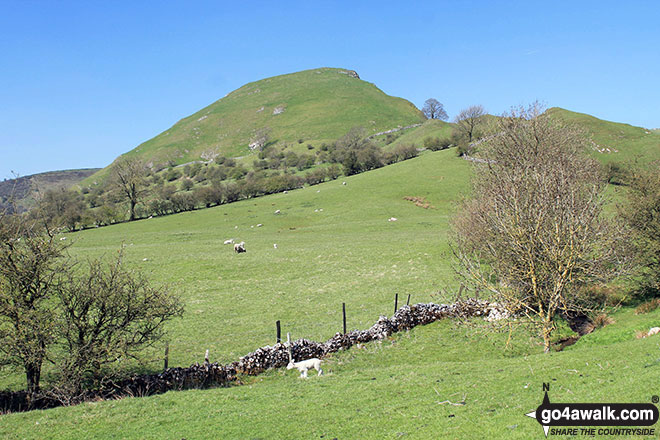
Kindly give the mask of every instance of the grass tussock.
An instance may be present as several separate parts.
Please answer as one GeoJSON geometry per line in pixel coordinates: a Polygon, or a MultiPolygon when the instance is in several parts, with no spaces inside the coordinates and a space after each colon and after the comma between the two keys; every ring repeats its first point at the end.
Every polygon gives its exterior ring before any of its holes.
{"type": "Polygon", "coordinates": [[[596,328],[602,328],[614,323],[616,323],[614,319],[608,315],[604,313],[603,313],[596,316],[593,321],[596,328]]]}
{"type": "Polygon", "coordinates": [[[655,298],[651,300],[650,300],[639,305],[635,310],[635,314],[646,314],[659,308],[660,306],[660,298],[655,298]]]}

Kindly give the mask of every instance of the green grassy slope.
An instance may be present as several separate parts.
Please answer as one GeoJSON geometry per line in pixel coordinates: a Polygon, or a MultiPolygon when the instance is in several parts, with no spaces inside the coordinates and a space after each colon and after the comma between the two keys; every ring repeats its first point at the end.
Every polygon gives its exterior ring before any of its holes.
{"type": "Polygon", "coordinates": [[[212,154],[220,154],[228,156],[242,156],[250,153],[248,145],[257,129],[264,127],[272,128],[271,141],[281,143],[292,143],[300,139],[310,142],[333,141],[355,126],[362,126],[372,133],[424,121],[424,117],[414,105],[404,99],[388,96],[373,84],[351,76],[347,70],[332,68],[320,68],[269,78],[247,84],[221,99],[176,123],[173,127],[145,142],[126,154],[143,156],[146,160],[163,161],[170,159],[178,163],[199,160],[212,154]],[[278,114],[274,114],[277,108],[284,110],[278,114]]]}
{"type": "Polygon", "coordinates": [[[124,242],[129,262],[149,273],[152,279],[169,284],[186,299],[187,307],[186,318],[171,324],[170,365],[185,365],[197,361],[208,347],[215,358],[226,363],[256,347],[273,342],[276,320],[281,320],[284,332],[290,331],[295,337],[328,338],[341,328],[341,303],[346,302],[350,329],[368,327],[382,314],[391,310],[395,291],[404,299],[409,292],[415,301],[430,301],[431,295],[442,287],[449,274],[449,253],[446,242],[447,224],[454,202],[468,190],[468,163],[455,157],[455,151],[433,153],[367,173],[289,192],[177,215],[150,219],[71,234],[70,239],[76,242],[72,252],[82,257],[114,253],[124,242]],[[248,253],[235,255],[231,246],[221,244],[228,238],[245,241],[248,253]],[[437,208],[425,210],[405,200],[405,196],[425,197],[437,208]],[[389,217],[396,217],[398,221],[388,222],[389,217]]]}
{"type": "Polygon", "coordinates": [[[624,162],[631,163],[637,160],[642,163],[660,159],[660,134],[656,131],[621,123],[602,120],[589,115],[575,112],[555,107],[548,110],[549,114],[554,118],[566,123],[574,124],[584,129],[591,137],[595,144],[594,146],[603,152],[593,150],[593,154],[603,162],[624,162]]]}
{"type": "MultiPolygon", "coordinates": [[[[448,220],[456,200],[468,191],[470,164],[456,157],[452,149],[433,153],[364,174],[303,189],[194,212],[112,226],[68,235],[76,243],[70,251],[80,257],[113,254],[123,241],[128,264],[146,271],[156,283],[170,283],[186,302],[186,317],[170,324],[170,365],[185,365],[201,360],[207,347],[213,360],[229,362],[257,347],[275,342],[275,320],[282,320],[283,332],[322,341],[341,328],[341,302],[347,302],[348,328],[367,328],[382,314],[392,315],[394,292],[404,298],[411,293],[413,302],[443,301],[437,290],[452,283],[447,238],[448,220]],[[227,237],[245,241],[248,253],[238,255],[222,243],[227,237]],[[437,208],[426,210],[402,199],[407,195],[424,197],[437,208]]],[[[246,386],[198,391],[174,392],[147,398],[91,403],[74,407],[0,416],[0,435],[4,438],[410,438],[540,438],[540,425],[523,415],[541,403],[541,383],[551,382],[551,400],[573,402],[648,401],[660,377],[660,337],[635,340],[635,332],[660,323],[660,310],[639,317],[626,310],[614,316],[616,323],[583,339],[564,352],[544,355],[536,340],[519,337],[512,351],[503,351],[504,335],[487,336],[473,329],[457,328],[450,322],[440,322],[397,335],[382,343],[375,343],[333,355],[325,362],[326,377],[299,380],[296,373],[282,369],[254,378],[245,378],[246,386]],[[442,400],[459,401],[466,396],[466,406],[441,405],[442,400]]],[[[4,384],[20,385],[20,377],[4,378],[4,384]]],[[[144,366],[155,371],[162,363],[157,360],[144,366]]]]}

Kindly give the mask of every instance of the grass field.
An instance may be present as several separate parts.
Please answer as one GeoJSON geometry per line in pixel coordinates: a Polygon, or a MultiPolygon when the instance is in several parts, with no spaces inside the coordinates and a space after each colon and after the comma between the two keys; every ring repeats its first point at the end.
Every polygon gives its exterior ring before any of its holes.
{"type": "MultiPolygon", "coordinates": [[[[442,288],[456,289],[451,276],[451,254],[448,245],[448,222],[458,200],[469,191],[470,164],[456,157],[454,149],[432,153],[370,172],[298,190],[203,210],[113,226],[67,235],[75,244],[70,252],[81,258],[114,254],[124,242],[127,261],[146,272],[154,282],[168,284],[185,300],[186,316],[169,324],[170,366],[199,362],[208,348],[214,361],[229,362],[260,346],[274,343],[276,319],[294,338],[327,339],[341,328],[341,302],[347,305],[349,329],[369,327],[381,314],[392,315],[394,294],[420,302],[449,300],[437,292],[442,288]],[[246,243],[247,254],[236,254],[222,242],[230,237],[246,243]],[[426,198],[434,207],[425,210],[404,199],[406,195],[426,198]]],[[[660,323],[660,310],[640,316],[625,308],[614,315],[615,323],[583,339],[563,352],[544,355],[538,341],[520,333],[511,350],[503,350],[505,335],[489,335],[445,321],[396,335],[385,341],[335,354],[325,361],[326,376],[300,380],[295,372],[282,369],[244,380],[245,386],[169,393],[160,396],[90,403],[74,407],[0,416],[0,435],[4,438],[285,438],[296,439],[429,438],[541,438],[541,426],[523,415],[541,404],[543,381],[551,384],[550,400],[561,402],[646,402],[660,392],[660,336],[637,340],[634,333],[660,323]],[[465,395],[463,407],[438,402],[462,400],[465,395]]],[[[9,375],[3,385],[21,385],[19,376],[9,375]]],[[[157,371],[162,362],[155,360],[142,367],[157,371]]]]}

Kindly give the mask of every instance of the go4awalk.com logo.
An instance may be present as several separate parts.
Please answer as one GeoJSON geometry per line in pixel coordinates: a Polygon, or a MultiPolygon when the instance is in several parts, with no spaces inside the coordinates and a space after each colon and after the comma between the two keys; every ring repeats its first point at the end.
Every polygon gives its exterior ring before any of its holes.
{"type": "MultiPolygon", "coordinates": [[[[655,436],[656,428],[648,428],[658,422],[659,412],[656,406],[651,403],[551,403],[548,396],[549,384],[543,383],[543,389],[545,393],[543,401],[536,410],[526,414],[528,417],[535,418],[542,427],[546,437],[550,435],[577,435],[600,436],[655,436]]],[[[652,402],[657,403],[657,396],[653,396],[652,402]]]]}

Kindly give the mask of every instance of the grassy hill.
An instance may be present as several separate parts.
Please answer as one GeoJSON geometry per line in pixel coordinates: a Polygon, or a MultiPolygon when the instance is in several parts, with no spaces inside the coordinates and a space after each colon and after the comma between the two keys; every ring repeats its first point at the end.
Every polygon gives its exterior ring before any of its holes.
{"type": "MultiPolygon", "coordinates": [[[[402,299],[411,293],[413,302],[442,302],[441,287],[453,288],[447,224],[458,199],[469,191],[470,164],[449,150],[432,153],[370,172],[311,187],[194,212],[112,226],[68,235],[76,243],[70,251],[80,257],[113,254],[124,242],[128,263],[147,272],[156,283],[167,283],[186,301],[185,317],[169,324],[170,365],[186,365],[201,359],[208,348],[214,361],[229,362],[257,347],[275,342],[275,320],[281,320],[283,332],[322,341],[341,329],[341,303],[346,302],[349,329],[369,327],[381,314],[392,315],[394,292],[402,299]],[[229,238],[246,241],[247,253],[237,254],[221,243],[229,238]],[[433,207],[426,210],[404,199],[406,195],[426,198],[433,207]]],[[[641,316],[624,309],[614,316],[617,323],[584,338],[567,351],[545,355],[537,341],[520,334],[512,350],[503,351],[505,335],[488,335],[444,321],[396,335],[389,340],[338,353],[325,361],[326,377],[299,380],[296,373],[282,369],[246,380],[245,386],[199,391],[173,392],[147,398],[90,403],[73,407],[1,416],[0,435],[6,438],[480,438],[537,438],[543,434],[539,424],[523,415],[542,403],[541,383],[551,382],[551,400],[573,402],[648,402],[660,377],[660,337],[635,340],[635,332],[660,323],[660,310],[641,316]],[[465,405],[453,406],[442,401],[458,402],[465,398],[465,405]]],[[[143,368],[158,370],[162,346],[143,368]]],[[[2,385],[20,385],[20,377],[11,376],[2,385]]]]}
{"type": "Polygon", "coordinates": [[[271,130],[271,143],[294,143],[301,139],[308,143],[317,144],[324,141],[333,141],[355,126],[363,126],[370,134],[400,126],[422,122],[425,118],[415,106],[404,99],[388,96],[373,84],[359,79],[354,71],[332,68],[318,68],[269,78],[247,84],[208,106],[181,120],[169,129],[138,146],[126,154],[140,156],[149,161],[160,162],[171,161],[178,164],[210,158],[218,154],[230,157],[243,156],[250,153],[249,145],[257,130],[268,126],[271,130]]]}
{"type": "Polygon", "coordinates": [[[613,162],[623,162],[630,163],[637,161],[644,163],[660,159],[660,133],[656,131],[621,123],[602,120],[587,114],[579,113],[556,107],[548,110],[551,117],[566,123],[574,124],[584,129],[591,137],[594,142],[593,147],[594,154],[604,163],[613,162]]]}
{"type": "Polygon", "coordinates": [[[32,205],[35,192],[44,192],[51,190],[71,187],[97,172],[99,168],[91,168],[87,169],[64,170],[47,172],[0,181],[0,205],[11,197],[19,207],[24,209],[28,208],[32,205]]]}

